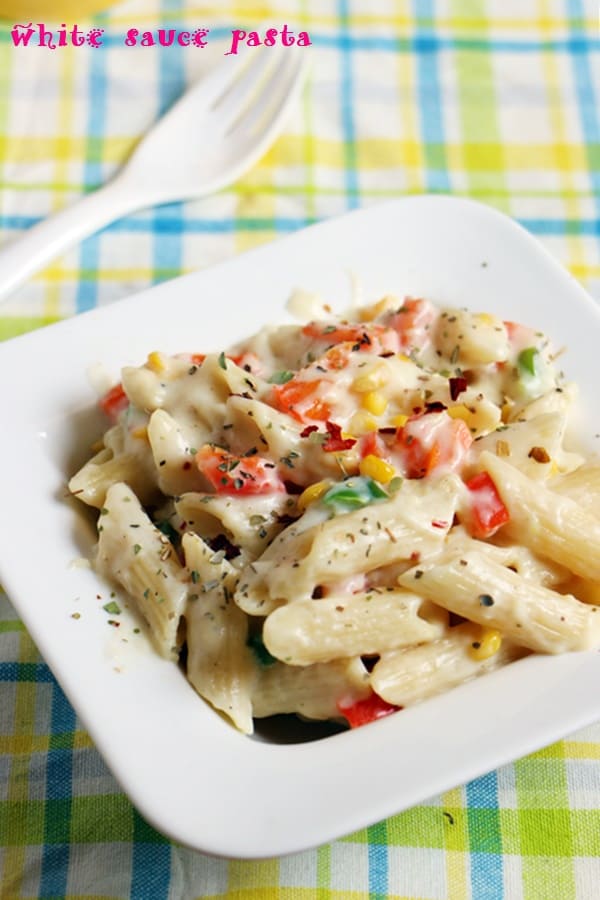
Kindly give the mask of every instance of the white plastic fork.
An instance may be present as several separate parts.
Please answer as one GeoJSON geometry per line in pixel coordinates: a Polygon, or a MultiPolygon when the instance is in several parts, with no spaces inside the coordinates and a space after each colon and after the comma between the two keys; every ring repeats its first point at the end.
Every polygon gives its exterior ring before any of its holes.
{"type": "Polygon", "coordinates": [[[28,232],[0,249],[0,300],[65,249],[126,214],[154,205],[204,196],[234,182],[264,154],[279,132],[285,116],[301,85],[306,68],[306,52],[298,48],[269,47],[246,51],[235,57],[228,56],[219,66],[183,95],[144,137],[122,169],[106,185],[30,228],[28,232]]]}

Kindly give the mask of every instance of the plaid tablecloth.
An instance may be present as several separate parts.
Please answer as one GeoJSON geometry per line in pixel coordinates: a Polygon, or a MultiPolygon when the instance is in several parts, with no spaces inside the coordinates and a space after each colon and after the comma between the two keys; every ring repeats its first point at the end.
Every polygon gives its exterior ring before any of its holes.
{"type": "MultiPolygon", "coordinates": [[[[0,337],[4,338],[115,300],[156,282],[228,257],[315,221],[389,197],[422,192],[447,192],[484,200],[518,219],[599,298],[600,294],[600,48],[597,0],[283,0],[195,5],[169,0],[130,0],[94,21],[104,30],[102,47],[14,48],[8,24],[0,28],[0,225],[4,241],[108,179],[140,135],[188,84],[223,56],[232,30],[286,22],[295,31],[307,29],[314,44],[312,77],[287,131],[257,167],[233,187],[205,200],[159,207],[124,219],[65,255],[14,294],[0,311],[0,337]],[[122,39],[129,28],[147,29],[159,25],[211,29],[207,48],[125,47],[122,39]]],[[[600,897],[600,725],[363,831],[309,852],[261,862],[221,861],[174,845],[146,824],[117,786],[4,595],[0,601],[0,893],[3,898],[278,898],[282,900],[383,898],[561,900],[600,897]]]]}

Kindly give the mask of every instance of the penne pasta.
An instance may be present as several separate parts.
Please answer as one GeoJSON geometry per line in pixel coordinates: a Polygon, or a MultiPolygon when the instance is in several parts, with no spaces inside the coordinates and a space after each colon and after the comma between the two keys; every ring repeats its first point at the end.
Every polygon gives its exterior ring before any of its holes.
{"type": "Polygon", "coordinates": [[[261,496],[241,498],[235,502],[229,497],[208,493],[196,493],[192,492],[183,494],[175,503],[175,508],[182,522],[182,527],[200,534],[209,539],[217,538],[222,535],[232,544],[243,547],[252,558],[259,556],[273,539],[284,528],[280,521],[293,502],[284,493],[278,493],[261,496]]]}
{"type": "Polygon", "coordinates": [[[481,645],[482,631],[480,626],[468,622],[451,628],[441,637],[430,643],[384,653],[374,667],[371,676],[371,686],[376,693],[389,703],[402,707],[407,707],[448,690],[487,672],[501,667],[526,655],[527,651],[510,641],[503,640],[498,650],[485,658],[478,658],[472,651],[481,645]]]}
{"type": "Polygon", "coordinates": [[[148,622],[154,642],[162,655],[168,658],[177,657],[179,648],[178,628],[187,598],[187,589],[182,568],[168,539],[151,522],[131,489],[125,484],[119,483],[110,487],[106,496],[106,505],[100,512],[99,536],[97,558],[99,569],[117,580],[135,601],[140,612],[148,622]]]}
{"type": "Polygon", "coordinates": [[[580,466],[568,473],[552,480],[549,486],[553,491],[574,501],[583,509],[596,517],[600,517],[600,463],[589,463],[580,466]]]}
{"type": "Polygon", "coordinates": [[[481,457],[478,465],[492,477],[511,518],[503,528],[513,539],[536,552],[561,564],[575,574],[593,581],[600,580],[600,521],[567,496],[562,496],[539,484],[534,483],[512,465],[486,451],[481,457]]]}
{"type": "Polygon", "coordinates": [[[267,618],[263,627],[263,640],[269,652],[275,657],[293,666],[302,666],[355,656],[378,654],[396,648],[429,641],[441,636],[447,625],[447,613],[424,602],[422,597],[399,588],[385,591],[338,596],[334,595],[318,600],[301,600],[276,609],[267,618]]]}
{"type": "Polygon", "coordinates": [[[69,482],[69,491],[81,501],[98,509],[104,506],[108,489],[114,484],[121,482],[129,485],[143,505],[151,503],[157,498],[159,493],[154,474],[139,457],[124,453],[115,456],[110,448],[104,448],[87,462],[69,482]]]}
{"type": "Polygon", "coordinates": [[[360,659],[341,660],[304,667],[294,667],[278,662],[262,669],[255,686],[252,700],[254,717],[261,718],[268,716],[295,712],[310,719],[321,720],[341,718],[340,705],[347,705],[368,697],[371,692],[368,673],[360,659]]]}
{"type": "Polygon", "coordinates": [[[264,616],[282,603],[311,598],[316,587],[334,583],[349,571],[364,572],[401,560],[417,558],[441,544],[451,525],[458,498],[458,486],[452,477],[440,479],[433,490],[426,491],[418,482],[405,482],[394,497],[358,510],[311,525],[309,514],[277,536],[264,554],[242,571],[234,600],[247,612],[264,616]]]}
{"type": "Polygon", "coordinates": [[[187,661],[187,677],[198,693],[226,715],[240,731],[249,734],[253,732],[252,707],[252,694],[258,668],[247,645],[248,631],[248,619],[232,600],[237,575],[232,566],[223,559],[215,560],[215,552],[197,535],[190,533],[183,536],[182,543],[187,568],[190,574],[190,585],[185,613],[188,652],[187,661]],[[190,573],[195,573],[193,581],[190,573]]]}
{"type": "Polygon", "coordinates": [[[578,602],[572,595],[564,595],[530,582],[508,568],[478,552],[469,552],[457,557],[412,569],[399,577],[398,582],[409,590],[417,590],[425,597],[454,613],[463,616],[471,621],[497,629],[516,643],[542,653],[555,653],[589,649],[600,644],[600,609],[578,602]]]}

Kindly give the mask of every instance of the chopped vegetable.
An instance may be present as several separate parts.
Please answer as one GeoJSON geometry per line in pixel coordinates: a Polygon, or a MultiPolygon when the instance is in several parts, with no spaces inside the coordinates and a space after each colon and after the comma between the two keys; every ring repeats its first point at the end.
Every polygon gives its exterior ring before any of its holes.
{"type": "Polygon", "coordinates": [[[459,469],[473,440],[470,430],[461,418],[452,418],[447,411],[422,414],[410,417],[405,425],[398,432],[396,440],[403,464],[405,476],[412,479],[426,477],[435,470],[443,468],[452,471],[459,469]]]}
{"type": "Polygon", "coordinates": [[[121,412],[129,406],[129,400],[125,392],[121,383],[119,383],[109,390],[99,401],[99,406],[112,422],[116,423],[121,412]]]}
{"type": "Polygon", "coordinates": [[[374,721],[397,711],[402,708],[393,705],[384,700],[373,692],[370,696],[362,700],[356,701],[349,705],[338,703],[338,709],[342,716],[346,718],[351,728],[356,728],[374,721]]]}
{"type": "Polygon", "coordinates": [[[304,335],[314,339],[323,341],[328,345],[347,343],[351,345],[351,350],[366,351],[374,353],[395,352],[399,349],[397,337],[393,329],[380,324],[366,323],[340,323],[332,324],[322,321],[311,321],[302,330],[304,335]]]}
{"type": "Polygon", "coordinates": [[[276,663],[277,659],[271,655],[265,646],[261,637],[257,634],[251,634],[247,639],[246,644],[251,650],[257,661],[262,667],[269,667],[276,663]]]}
{"type": "Polygon", "coordinates": [[[535,347],[528,347],[520,352],[517,360],[519,371],[522,374],[533,376],[537,375],[536,366],[536,358],[539,353],[538,349],[535,347]]]}
{"type": "Polygon", "coordinates": [[[285,487],[277,472],[275,465],[268,460],[257,455],[246,457],[238,457],[219,447],[206,443],[195,455],[195,461],[200,471],[209,481],[218,494],[254,495],[285,491],[285,487]]]}
{"type": "Polygon", "coordinates": [[[277,372],[273,373],[269,379],[269,383],[280,385],[285,384],[294,378],[294,373],[287,370],[277,372]]]}
{"type": "Polygon", "coordinates": [[[303,512],[310,504],[320,499],[329,489],[332,484],[328,481],[324,480],[315,483],[307,487],[298,498],[297,503],[298,509],[303,512]]]}
{"type": "Polygon", "coordinates": [[[481,661],[488,659],[494,655],[499,651],[502,644],[502,634],[496,628],[482,628],[481,637],[472,643],[469,649],[469,653],[474,660],[481,661]]]}
{"type": "MultiPolygon", "coordinates": [[[[368,456],[375,456],[389,462],[390,459],[387,445],[380,435],[376,431],[372,431],[361,437],[359,443],[359,452],[362,459],[368,456]]],[[[403,424],[407,421],[408,417],[405,417],[403,424]]]]}
{"type": "Polygon", "coordinates": [[[409,350],[415,348],[421,350],[429,341],[429,332],[436,315],[435,307],[430,303],[422,299],[406,298],[399,309],[388,318],[387,324],[396,331],[400,339],[400,350],[409,350]]]}
{"type": "Polygon", "coordinates": [[[377,456],[371,454],[364,457],[361,461],[359,467],[360,474],[374,479],[382,484],[388,484],[394,477],[396,472],[393,466],[377,456]]]}
{"type": "Polygon", "coordinates": [[[156,523],[156,527],[173,543],[179,542],[180,535],[177,531],[169,521],[167,518],[156,523]]]}
{"type": "Polygon", "coordinates": [[[331,507],[338,513],[348,512],[368,505],[377,500],[388,499],[388,495],[375,480],[369,477],[360,476],[350,478],[335,484],[323,495],[322,502],[331,507]]]}
{"type": "Polygon", "coordinates": [[[388,405],[388,401],[384,394],[378,391],[370,391],[362,397],[361,405],[365,410],[375,416],[379,416],[384,413],[388,405]]]}
{"type": "Polygon", "coordinates": [[[281,385],[276,384],[273,389],[273,402],[276,408],[291,415],[302,424],[308,420],[326,421],[330,416],[331,412],[329,405],[318,398],[317,393],[320,383],[320,379],[308,380],[301,380],[296,377],[281,385]]]}
{"type": "Polygon", "coordinates": [[[466,482],[471,498],[472,525],[476,536],[481,538],[490,536],[509,520],[510,516],[490,475],[485,471],[474,476],[466,482]]]}

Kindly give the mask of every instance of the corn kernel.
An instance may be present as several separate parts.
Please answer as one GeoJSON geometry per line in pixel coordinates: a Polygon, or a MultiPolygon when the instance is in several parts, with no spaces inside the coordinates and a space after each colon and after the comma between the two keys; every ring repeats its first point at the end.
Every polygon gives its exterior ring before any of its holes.
{"type": "Polygon", "coordinates": [[[501,416],[502,422],[506,422],[509,420],[514,404],[508,401],[503,404],[501,411],[501,416]]]}
{"type": "Polygon", "coordinates": [[[362,476],[369,477],[383,484],[389,483],[396,474],[394,467],[385,461],[370,453],[362,459],[359,466],[359,471],[362,476]]]}
{"type": "Polygon", "coordinates": [[[321,481],[308,486],[299,496],[297,502],[298,510],[303,511],[312,503],[320,499],[327,491],[332,484],[328,481],[321,481]]]}
{"type": "Polygon", "coordinates": [[[163,354],[157,351],[153,351],[148,355],[147,362],[147,366],[153,371],[159,373],[165,370],[166,366],[163,354]]]}
{"type": "Polygon", "coordinates": [[[371,391],[363,395],[361,404],[364,409],[376,416],[382,415],[387,408],[388,402],[384,395],[376,391],[371,391]]]}
{"type": "Polygon", "coordinates": [[[469,650],[471,657],[478,661],[487,660],[499,651],[502,643],[502,635],[496,628],[482,628],[480,639],[472,644],[469,650]]]}
{"type": "Polygon", "coordinates": [[[387,382],[388,378],[387,372],[383,366],[378,366],[357,377],[352,384],[352,389],[359,393],[367,393],[376,390],[381,387],[387,382]]]}
{"type": "Polygon", "coordinates": [[[394,427],[399,428],[403,428],[408,420],[408,415],[404,414],[398,414],[392,418],[391,423],[394,427]]]}
{"type": "Polygon", "coordinates": [[[378,429],[378,423],[372,416],[365,411],[362,410],[355,413],[349,423],[349,428],[354,437],[358,437],[376,430],[378,429]]]}
{"type": "Polygon", "coordinates": [[[449,407],[446,411],[449,416],[454,419],[461,419],[467,423],[470,421],[472,414],[469,409],[465,406],[463,404],[449,407]]]}
{"type": "Polygon", "coordinates": [[[140,426],[132,429],[131,434],[132,437],[139,439],[148,440],[148,432],[146,426],[140,426]]]}

